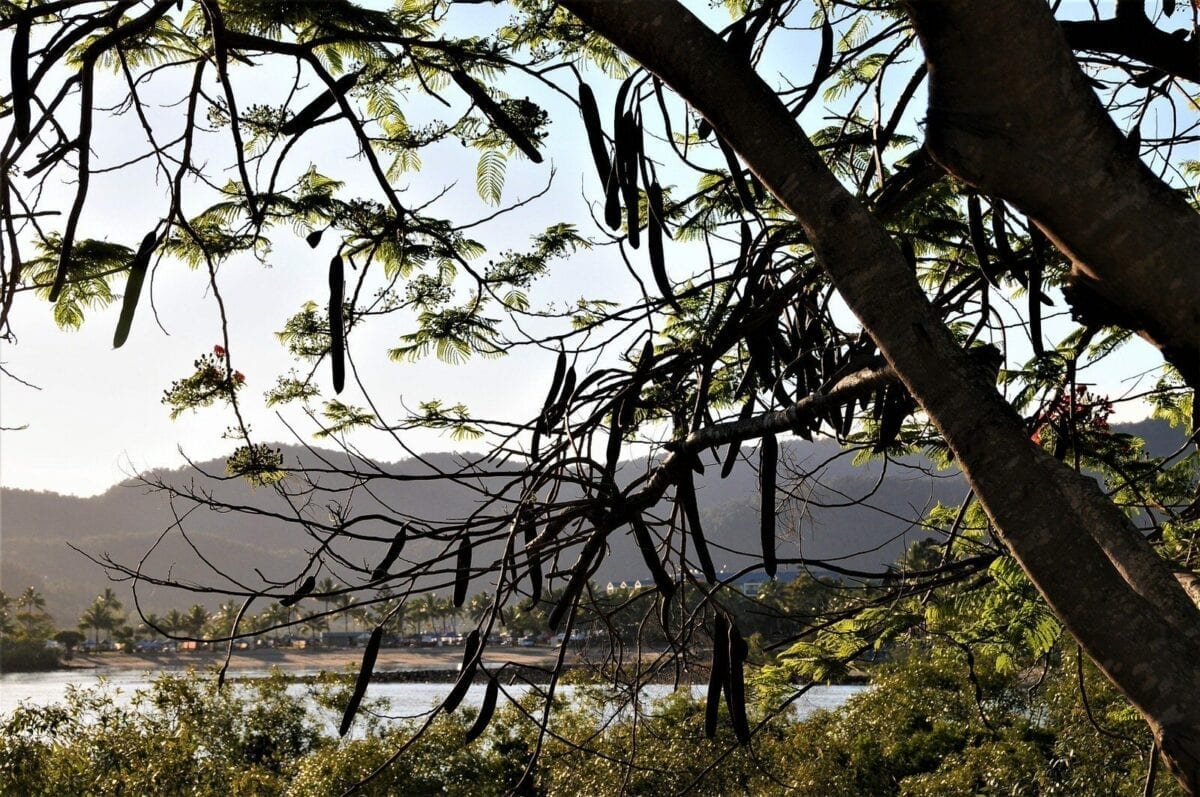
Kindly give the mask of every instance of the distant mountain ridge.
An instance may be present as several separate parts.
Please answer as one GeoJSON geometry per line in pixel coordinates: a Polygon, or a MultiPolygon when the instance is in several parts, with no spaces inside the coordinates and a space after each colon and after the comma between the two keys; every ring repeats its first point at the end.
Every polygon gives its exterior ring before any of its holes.
{"type": "MultiPolygon", "coordinates": [[[[0,588],[13,595],[31,584],[46,596],[49,609],[63,626],[70,626],[96,594],[111,585],[130,606],[128,585],[110,583],[103,572],[70,546],[135,565],[176,518],[164,495],[148,493],[143,483],[130,480],[90,498],[23,490],[0,489],[0,588]]],[[[953,470],[938,472],[923,457],[910,457],[882,473],[879,462],[856,468],[834,442],[790,440],[782,448],[783,460],[796,472],[820,477],[797,481],[793,512],[779,515],[779,556],[838,559],[848,566],[875,571],[896,560],[923,532],[902,520],[938,503],[958,504],[967,492],[961,475],[953,470]],[[849,504],[869,494],[867,504],[833,507],[827,504],[849,504]]],[[[255,578],[254,567],[272,578],[285,579],[302,566],[312,541],[284,522],[261,515],[205,512],[187,518],[188,539],[206,553],[215,569],[237,578],[255,578]]],[[[697,478],[697,493],[705,529],[717,568],[738,569],[752,563],[757,555],[759,500],[756,472],[744,461],[723,481],[710,456],[706,473],[697,478]]],[[[381,479],[373,488],[381,503],[374,510],[398,509],[416,516],[464,517],[475,507],[475,493],[433,481],[398,482],[381,479]]],[[[148,475],[172,483],[190,483],[216,492],[231,502],[281,509],[271,490],[255,490],[240,479],[211,478],[202,474],[224,475],[224,461],[212,460],[191,469],[151,471],[148,475]]],[[[600,582],[649,578],[637,549],[622,530],[610,540],[611,551],[595,577],[600,582]]],[[[182,572],[183,567],[202,567],[185,540],[173,532],[160,543],[147,563],[161,572],[175,563],[175,574],[200,583],[220,580],[214,572],[182,572]]],[[[1157,420],[1117,427],[1144,438],[1152,454],[1172,453],[1184,443],[1183,433],[1157,420]]],[[[345,454],[282,445],[285,460],[313,466],[345,460],[345,454]]],[[[169,596],[139,587],[143,611],[162,613],[183,606],[179,592],[169,596]]],[[[384,473],[413,473],[422,466],[410,460],[379,465],[384,473]]],[[[422,458],[438,467],[450,467],[454,454],[430,454],[422,458]]],[[[362,497],[355,506],[360,512],[374,501],[362,497]]],[[[631,472],[647,465],[643,462],[622,465],[631,472]]],[[[366,560],[382,553],[363,549],[366,560]]]]}

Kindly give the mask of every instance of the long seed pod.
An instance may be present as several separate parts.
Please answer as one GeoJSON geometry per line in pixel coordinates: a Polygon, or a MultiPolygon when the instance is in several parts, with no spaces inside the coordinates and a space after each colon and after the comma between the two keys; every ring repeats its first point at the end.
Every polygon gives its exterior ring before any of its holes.
{"type": "Polygon", "coordinates": [[[1041,318],[1042,283],[1044,268],[1044,240],[1040,231],[1030,222],[1030,236],[1032,253],[1027,290],[1029,318],[1030,339],[1035,357],[1041,357],[1044,353],[1041,318]]]}
{"type": "Polygon", "coordinates": [[[307,131],[320,116],[336,104],[338,96],[344,95],[357,83],[360,73],[354,72],[343,76],[336,81],[332,87],[328,88],[311,101],[281,126],[279,131],[282,135],[291,136],[307,131]]]}
{"type": "Polygon", "coordinates": [[[734,151],[722,137],[717,137],[717,143],[726,160],[741,208],[745,211],[749,212],[753,210],[755,206],[754,199],[748,186],[741,166],[734,151]]]}
{"type": "Polygon", "coordinates": [[[330,260],[329,271],[329,301],[328,310],[330,334],[330,349],[333,385],[336,394],[343,390],[345,382],[345,348],[343,306],[344,290],[344,274],[342,257],[336,255],[330,260]]]}
{"type": "Polygon", "coordinates": [[[740,744],[748,744],[750,740],[750,731],[746,712],[744,674],[744,665],[749,647],[742,637],[736,625],[730,620],[728,636],[729,663],[726,684],[726,700],[735,734],[740,744]]]}
{"type": "Polygon", "coordinates": [[[581,82],[579,89],[579,96],[581,112],[593,159],[601,184],[606,187],[611,177],[612,171],[612,165],[608,153],[608,145],[605,139],[596,99],[592,90],[588,84],[581,82]]]}
{"type": "Polygon", "coordinates": [[[472,544],[468,535],[464,534],[459,546],[457,554],[456,569],[453,597],[453,604],[455,608],[461,608],[464,604],[471,576],[472,552],[472,544]]]}
{"type": "Polygon", "coordinates": [[[993,197],[989,199],[992,210],[991,219],[993,236],[997,253],[1007,272],[1011,273],[1019,279],[1023,277],[1018,268],[1018,259],[1009,241],[1007,228],[1005,203],[1001,199],[993,197]]]}
{"type": "Polygon", "coordinates": [[[629,387],[620,409],[620,421],[622,428],[626,429],[630,427],[634,421],[642,386],[644,385],[655,360],[653,338],[647,340],[640,355],[629,387]]]}
{"type": "Polygon", "coordinates": [[[119,348],[126,342],[131,326],[150,261],[158,241],[156,231],[152,231],[144,237],[131,263],[120,314],[113,341],[114,348],[119,348]]]}
{"type": "Polygon", "coordinates": [[[17,143],[21,143],[28,137],[31,124],[30,95],[28,80],[28,52],[32,13],[20,14],[17,20],[10,51],[11,61],[10,75],[11,83],[11,100],[13,115],[13,129],[17,143]]]}
{"type": "Polygon", "coordinates": [[[678,312],[683,312],[675,296],[674,291],[666,272],[663,244],[663,200],[661,186],[655,181],[648,186],[647,191],[649,214],[647,230],[648,250],[652,273],[655,283],[665,300],[678,312]]]}
{"type": "Polygon", "coordinates": [[[558,400],[545,411],[544,416],[545,429],[549,429],[554,427],[565,414],[575,390],[576,382],[576,372],[572,365],[567,370],[562,382],[561,389],[558,400]]]}
{"type": "Polygon", "coordinates": [[[729,626],[727,620],[723,614],[718,613],[715,619],[713,637],[713,651],[706,700],[705,723],[705,737],[711,739],[715,737],[718,722],[720,701],[725,684],[729,676],[729,626]]]}
{"type": "Polygon", "coordinates": [[[623,216],[620,198],[621,194],[620,185],[617,175],[617,167],[614,161],[605,190],[605,223],[611,230],[618,230],[622,224],[623,216]]]}
{"type": "Polygon", "coordinates": [[[827,13],[822,20],[821,32],[821,45],[812,80],[807,87],[803,96],[791,109],[792,116],[799,116],[807,106],[816,96],[822,83],[828,78],[832,71],[832,62],[834,46],[834,38],[832,25],[827,13]]]}
{"type": "Polygon", "coordinates": [[[520,127],[487,92],[484,88],[464,72],[458,69],[452,69],[450,74],[455,83],[467,94],[494,125],[506,134],[513,144],[535,163],[541,163],[543,159],[537,148],[520,127]]]}
{"type": "Polygon", "coordinates": [[[997,274],[990,260],[986,236],[984,230],[981,204],[977,194],[971,193],[967,197],[968,219],[968,229],[972,246],[982,273],[992,286],[997,286],[997,274]]]}
{"type": "Polygon", "coordinates": [[[675,585],[660,559],[656,550],[649,530],[640,516],[635,512],[630,519],[630,525],[640,552],[659,592],[668,600],[675,592],[675,585]]]}
{"type": "Polygon", "coordinates": [[[282,606],[289,607],[297,603],[304,597],[312,592],[315,587],[316,580],[314,575],[309,575],[302,583],[300,587],[291,595],[280,600],[279,602],[282,606]]]}
{"type": "Polygon", "coordinates": [[[760,469],[760,486],[761,496],[760,527],[761,542],[765,574],[770,578],[775,578],[777,570],[775,542],[776,518],[776,503],[775,499],[778,452],[778,445],[775,435],[767,434],[762,439],[760,469]]]}
{"type": "Polygon", "coordinates": [[[612,408],[609,432],[607,438],[604,477],[605,481],[612,482],[615,478],[615,472],[619,463],[623,439],[623,431],[620,418],[623,414],[623,406],[625,402],[633,401],[631,397],[627,397],[612,408]]]}
{"type": "MultiPolygon", "coordinates": [[[[719,475],[723,479],[727,478],[731,473],[736,464],[737,459],[741,449],[741,440],[733,440],[730,444],[719,475]]],[[[753,397],[746,401],[739,413],[739,421],[745,421],[752,415],[755,403],[753,397]]]]}
{"type": "Polygon", "coordinates": [[[636,249],[640,246],[640,194],[638,190],[638,161],[640,156],[642,131],[640,123],[630,110],[621,117],[622,133],[621,143],[617,151],[618,164],[617,165],[623,201],[626,209],[626,230],[630,246],[636,249]]]}
{"type": "Polygon", "coordinates": [[[476,719],[473,725],[466,733],[465,742],[469,744],[481,736],[486,729],[494,714],[498,698],[499,684],[496,676],[491,676],[488,681],[483,700],[476,719]]]}
{"type": "Polygon", "coordinates": [[[345,736],[350,727],[369,684],[383,636],[383,626],[377,626],[373,630],[364,650],[363,658],[353,691],[345,709],[339,729],[339,736],[345,736]]]}
{"type": "Polygon", "coordinates": [[[604,530],[597,529],[584,546],[578,559],[572,569],[571,577],[559,600],[552,609],[547,618],[548,627],[553,631],[557,630],[564,616],[580,595],[593,569],[593,562],[606,537],[604,530]]]}
{"type": "Polygon", "coordinates": [[[481,646],[480,631],[474,628],[469,634],[464,645],[464,654],[459,675],[454,686],[443,702],[444,711],[452,712],[458,707],[473,681],[478,665],[478,656],[481,646]]]}
{"type": "MultiPolygon", "coordinates": [[[[523,503],[517,509],[515,521],[523,539],[526,549],[536,538],[536,518],[533,510],[523,503]]],[[[531,584],[531,600],[535,604],[541,600],[543,574],[539,557],[532,553],[527,553],[527,563],[531,584]]]]}
{"type": "Polygon", "coordinates": [[[386,576],[389,570],[401,553],[406,542],[407,538],[408,525],[404,524],[396,533],[387,551],[374,570],[371,577],[373,581],[378,580],[386,576]]]}
{"type": "Polygon", "coordinates": [[[556,401],[567,368],[567,358],[565,350],[560,350],[556,362],[550,387],[546,396],[537,424],[539,430],[543,428],[545,418],[556,401]]]}
{"type": "Polygon", "coordinates": [[[681,503],[696,553],[706,580],[709,584],[715,584],[717,580],[716,572],[703,532],[696,497],[692,470],[687,470],[681,473],[676,489],[676,497],[681,503]]]}

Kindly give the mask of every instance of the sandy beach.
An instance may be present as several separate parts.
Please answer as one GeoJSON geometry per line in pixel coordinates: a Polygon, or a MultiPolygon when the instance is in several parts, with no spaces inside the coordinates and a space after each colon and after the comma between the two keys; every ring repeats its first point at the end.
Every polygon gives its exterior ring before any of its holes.
{"type": "MultiPolygon", "coordinates": [[[[277,648],[253,650],[235,650],[229,662],[229,671],[269,670],[272,666],[287,671],[339,671],[349,666],[357,668],[361,662],[362,648],[299,649],[277,648]]],[[[101,671],[148,671],[194,669],[202,670],[221,665],[224,659],[224,651],[182,651],[177,653],[161,654],[120,653],[110,652],[86,655],[77,654],[66,666],[71,669],[85,669],[101,671]]],[[[458,668],[464,648],[449,646],[438,648],[384,648],[379,651],[375,671],[452,671],[458,668]]],[[[552,665],[559,651],[554,648],[529,648],[503,647],[484,651],[484,661],[507,662],[530,666],[552,665]]]]}

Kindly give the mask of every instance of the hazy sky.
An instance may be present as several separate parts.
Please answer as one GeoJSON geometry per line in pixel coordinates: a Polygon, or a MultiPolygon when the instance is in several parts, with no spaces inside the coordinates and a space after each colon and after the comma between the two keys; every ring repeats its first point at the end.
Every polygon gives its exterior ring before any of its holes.
{"type": "MultiPolygon", "coordinates": [[[[233,418],[222,406],[171,419],[160,397],[172,380],[190,374],[192,361],[221,341],[217,309],[204,272],[166,261],[154,273],[152,291],[144,296],[128,342],[118,351],[110,346],[119,306],[90,313],[81,332],[65,332],[54,326],[48,303],[23,294],[12,319],[19,341],[0,350],[5,369],[38,389],[7,379],[0,381],[0,426],[28,428],[0,433],[0,485],[83,494],[97,493],[142,468],[183,465],[181,449],[194,460],[226,455],[234,445],[221,437],[233,418]]],[[[313,252],[298,235],[279,229],[265,267],[247,256],[223,264],[219,282],[231,322],[233,365],[247,376],[245,409],[257,441],[293,441],[284,420],[308,440],[314,425],[295,408],[285,408],[283,421],[263,405],[260,395],[293,365],[274,335],[305,300],[325,300],[327,263],[337,245],[332,234],[313,252]]],[[[545,352],[452,366],[432,360],[419,363],[390,363],[384,354],[411,325],[394,316],[354,331],[350,352],[373,397],[392,408],[434,398],[461,401],[485,417],[528,418],[541,405],[553,355],[545,352]]],[[[574,107],[540,89],[527,92],[546,105],[551,117],[545,163],[538,166],[516,155],[509,162],[504,201],[521,200],[542,189],[554,174],[549,196],[471,232],[492,251],[526,247],[529,237],[555,221],[574,221],[585,235],[598,235],[582,193],[596,194],[595,177],[574,107]]],[[[81,233],[135,247],[163,211],[163,187],[149,163],[114,174],[95,177],[81,233]]],[[[475,153],[453,142],[423,152],[424,168],[400,183],[404,202],[417,206],[450,188],[429,212],[464,221],[493,213],[475,194],[475,153]]],[[[571,257],[531,291],[535,305],[583,297],[628,298],[634,289],[619,259],[610,248],[571,257]]],[[[353,157],[340,122],[304,138],[323,173],[352,182],[363,178],[365,166],[353,157]]],[[[94,148],[97,165],[117,163],[144,149],[145,139],[133,118],[101,127],[94,148]]],[[[291,76],[258,67],[234,71],[234,81],[246,99],[279,102],[291,76]]],[[[1154,367],[1160,360],[1150,347],[1136,344],[1106,370],[1091,377],[1116,394],[1133,386],[1115,381],[1120,373],[1154,367]]],[[[385,435],[361,434],[351,439],[369,455],[387,461],[405,456],[385,435]]],[[[405,432],[404,441],[416,450],[443,450],[459,446],[446,436],[405,432]]],[[[226,141],[207,154],[210,172],[234,178],[226,141]]],[[[789,64],[808,71],[814,56],[806,47],[781,54],[772,66],[784,71],[789,64]]],[[[45,206],[65,207],[72,185],[50,185],[45,206]]],[[[155,120],[166,132],[178,127],[179,108],[159,108],[155,120]]],[[[363,403],[350,380],[342,401],[363,403]]],[[[1119,408],[1126,420],[1145,413],[1136,406],[1119,408]]],[[[302,171],[308,160],[293,156],[290,163],[302,171]]],[[[173,91],[163,90],[163,102],[173,98],[173,91]]],[[[498,15],[476,8],[465,13],[498,15]]],[[[600,91],[613,88],[597,79],[600,91]]],[[[694,174],[680,180],[692,185],[694,174]]]]}

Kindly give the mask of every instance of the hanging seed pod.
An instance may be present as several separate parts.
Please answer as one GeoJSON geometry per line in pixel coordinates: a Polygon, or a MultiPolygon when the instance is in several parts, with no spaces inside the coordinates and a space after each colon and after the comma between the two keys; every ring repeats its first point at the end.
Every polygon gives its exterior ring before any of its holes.
{"type": "Polygon", "coordinates": [[[611,230],[618,230],[621,226],[623,217],[620,197],[621,193],[620,184],[617,178],[617,169],[615,161],[605,191],[605,223],[611,230]]]}
{"type": "MultiPolygon", "coordinates": [[[[741,447],[741,440],[735,440],[731,442],[721,469],[720,476],[723,479],[728,477],[732,471],[736,463],[741,447]]],[[[739,414],[739,421],[745,421],[752,415],[755,402],[751,397],[743,406],[739,414]]]]}
{"type": "MultiPolygon", "coordinates": [[[[534,511],[528,505],[523,504],[518,507],[515,521],[520,532],[526,548],[536,539],[536,519],[534,511]]],[[[527,554],[527,563],[530,580],[531,598],[534,605],[541,600],[543,575],[540,560],[536,554],[527,554]]]]}
{"type": "Polygon", "coordinates": [[[545,399],[537,424],[537,429],[541,430],[544,425],[544,420],[555,403],[565,375],[567,364],[567,358],[565,350],[560,350],[556,362],[550,387],[545,399]]]}
{"type": "Polygon", "coordinates": [[[619,405],[612,408],[610,423],[606,446],[606,454],[604,470],[604,480],[611,483],[615,478],[615,472],[617,468],[622,448],[623,434],[620,418],[623,411],[622,406],[624,401],[619,405]]]}
{"type": "Polygon", "coordinates": [[[601,530],[596,530],[584,546],[576,563],[572,569],[571,577],[559,600],[552,609],[547,618],[547,622],[549,629],[556,632],[566,613],[577,600],[581,593],[592,570],[593,561],[596,557],[607,535],[601,530]]]}
{"type": "Polygon", "coordinates": [[[357,83],[360,73],[354,72],[343,76],[336,81],[332,87],[325,90],[299,111],[280,127],[279,131],[282,136],[293,136],[302,133],[310,129],[320,116],[335,105],[339,96],[343,96],[357,83]]]}
{"type": "Polygon", "coordinates": [[[972,193],[967,196],[968,220],[968,230],[972,246],[982,273],[991,285],[998,288],[997,277],[997,270],[993,267],[988,251],[988,246],[984,230],[981,205],[978,195],[972,193]]]}
{"type": "Polygon", "coordinates": [[[1024,275],[1020,273],[1019,260],[1011,245],[1008,235],[1005,204],[1000,198],[989,197],[992,210],[991,219],[993,236],[998,257],[1004,266],[1005,271],[1012,274],[1024,283],[1024,275]]]}
{"type": "Polygon", "coordinates": [[[28,53],[32,14],[26,13],[18,16],[11,45],[10,56],[10,65],[11,102],[13,117],[13,131],[18,144],[23,143],[29,134],[31,124],[30,97],[28,78],[28,53]]]}
{"type": "Polygon", "coordinates": [[[330,335],[330,349],[333,385],[336,394],[343,391],[345,380],[345,346],[343,309],[344,285],[343,262],[340,256],[335,255],[330,262],[329,271],[329,291],[330,295],[328,308],[330,335]]]}
{"type": "Polygon", "coordinates": [[[706,698],[705,725],[705,737],[711,739],[715,737],[718,723],[720,699],[729,675],[729,626],[727,620],[723,614],[718,613],[715,619],[713,635],[713,652],[706,698]]]}
{"type": "Polygon", "coordinates": [[[640,246],[640,194],[638,190],[638,161],[640,157],[642,132],[641,124],[630,110],[621,117],[621,140],[617,150],[618,164],[618,176],[622,192],[622,200],[626,210],[626,230],[630,246],[636,250],[640,246]]]}
{"type": "Polygon", "coordinates": [[[511,140],[513,144],[535,163],[541,163],[543,159],[537,148],[520,127],[487,92],[482,86],[460,69],[454,69],[449,72],[452,79],[472,100],[484,115],[511,140]]]}
{"type": "Polygon", "coordinates": [[[636,410],[642,387],[645,382],[654,363],[654,347],[652,339],[648,339],[645,343],[639,358],[625,398],[622,402],[620,412],[620,423],[623,429],[627,429],[634,423],[636,410]]]}
{"type": "Polygon", "coordinates": [[[803,96],[791,109],[792,116],[799,116],[811,101],[816,97],[821,85],[832,73],[832,63],[834,47],[834,38],[832,25],[827,14],[823,19],[820,33],[821,37],[821,45],[812,80],[807,87],[803,96]]]}
{"type": "Polygon", "coordinates": [[[320,243],[325,229],[319,229],[311,232],[305,237],[306,242],[311,248],[315,249],[320,243]]]}
{"type": "Polygon", "coordinates": [[[594,93],[588,84],[581,82],[579,89],[579,97],[582,116],[594,163],[602,186],[606,187],[612,175],[612,165],[608,155],[608,145],[605,138],[594,93]]]}
{"type": "Polygon", "coordinates": [[[345,736],[350,727],[369,684],[383,636],[383,626],[377,626],[373,630],[365,647],[362,661],[353,691],[345,709],[339,729],[339,736],[345,736]]]}
{"type": "Polygon", "coordinates": [[[490,676],[485,691],[484,697],[475,722],[467,732],[465,738],[465,743],[469,744],[481,736],[486,729],[494,714],[498,698],[499,684],[496,676],[490,676]]]}
{"type": "Polygon", "coordinates": [[[447,712],[453,712],[458,706],[473,682],[478,665],[478,657],[481,647],[480,631],[474,628],[469,634],[464,644],[464,653],[459,675],[451,691],[443,702],[443,709],[447,712]]]}
{"type": "Polygon", "coordinates": [[[662,296],[677,312],[682,313],[682,309],[677,300],[666,271],[663,244],[663,201],[661,188],[655,180],[647,189],[649,212],[647,231],[649,257],[653,278],[662,296]]]}
{"type": "Polygon", "coordinates": [[[120,314],[113,341],[113,348],[119,348],[126,342],[136,310],[150,261],[158,241],[156,231],[151,231],[144,238],[131,262],[120,314]]]}
{"type": "Polygon", "coordinates": [[[280,600],[279,604],[285,607],[289,607],[297,603],[302,599],[313,591],[315,587],[316,580],[314,575],[309,575],[302,583],[300,587],[291,595],[280,600]]]}
{"type": "Polygon", "coordinates": [[[642,518],[635,513],[630,520],[630,525],[640,552],[659,592],[667,600],[674,594],[675,585],[660,559],[657,551],[654,546],[650,532],[642,518]]]}
{"type": "Polygon", "coordinates": [[[461,608],[465,600],[471,576],[472,552],[472,544],[468,535],[464,534],[457,553],[455,580],[453,595],[453,604],[455,608],[461,608]]]}
{"type": "Polygon", "coordinates": [[[760,468],[760,489],[761,493],[760,530],[761,542],[765,573],[770,578],[775,578],[777,570],[775,543],[776,515],[776,503],[775,499],[778,446],[775,435],[767,434],[762,438],[760,468]]]}
{"type": "Polygon", "coordinates": [[[408,524],[406,523],[397,531],[386,553],[374,570],[371,577],[372,581],[378,580],[385,577],[389,570],[401,553],[406,542],[407,536],[408,524]]]}
{"type": "Polygon", "coordinates": [[[744,665],[748,652],[748,646],[742,637],[736,625],[730,620],[729,625],[729,652],[728,675],[726,682],[726,700],[734,731],[739,743],[744,745],[750,743],[750,731],[746,712],[744,674],[744,665]]]}
{"type": "Polygon", "coordinates": [[[682,505],[683,510],[692,539],[694,548],[706,581],[711,584],[716,584],[717,578],[715,568],[709,552],[702,528],[696,497],[692,471],[681,472],[676,488],[676,498],[682,505]]]}
{"type": "Polygon", "coordinates": [[[739,204],[744,212],[752,212],[755,206],[754,199],[750,191],[744,176],[742,168],[733,150],[722,137],[717,137],[717,143],[726,160],[735,189],[739,204]]]}
{"type": "Polygon", "coordinates": [[[545,411],[544,416],[545,429],[549,429],[554,427],[565,414],[575,390],[576,380],[576,372],[572,365],[567,370],[563,380],[558,400],[545,411]]]}

